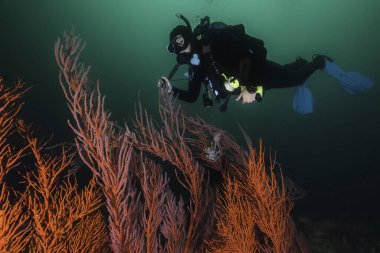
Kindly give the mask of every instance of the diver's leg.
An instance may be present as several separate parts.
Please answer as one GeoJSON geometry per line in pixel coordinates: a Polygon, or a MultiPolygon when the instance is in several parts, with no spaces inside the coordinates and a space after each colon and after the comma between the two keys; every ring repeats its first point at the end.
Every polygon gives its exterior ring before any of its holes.
{"type": "Polygon", "coordinates": [[[292,87],[301,85],[317,70],[321,68],[320,62],[314,60],[307,63],[295,70],[285,66],[283,66],[271,61],[267,61],[265,67],[265,78],[264,85],[269,88],[281,88],[292,87]]]}
{"type": "Polygon", "coordinates": [[[295,61],[284,65],[283,66],[288,69],[293,70],[297,70],[302,67],[306,65],[308,62],[307,60],[301,57],[297,57],[295,61]]]}

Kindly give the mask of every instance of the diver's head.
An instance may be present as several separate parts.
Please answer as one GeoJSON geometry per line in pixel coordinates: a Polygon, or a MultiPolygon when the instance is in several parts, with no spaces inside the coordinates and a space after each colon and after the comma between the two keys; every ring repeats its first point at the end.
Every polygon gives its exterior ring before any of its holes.
{"type": "Polygon", "coordinates": [[[190,64],[196,66],[200,64],[200,60],[198,54],[196,54],[194,48],[196,40],[192,32],[188,27],[179,25],[171,31],[169,38],[170,40],[167,49],[170,54],[176,54],[176,60],[178,64],[190,64]]]}
{"type": "Polygon", "coordinates": [[[196,66],[200,65],[200,59],[198,55],[195,51],[196,44],[197,39],[193,32],[189,21],[181,14],[177,13],[176,16],[181,19],[186,23],[186,26],[182,25],[177,26],[170,32],[169,39],[169,43],[167,47],[167,51],[171,54],[175,54],[177,55],[176,59],[178,64],[188,64],[196,66]]]}
{"type": "Polygon", "coordinates": [[[179,25],[173,29],[170,33],[169,38],[169,43],[167,47],[168,52],[172,54],[180,54],[180,53],[188,48],[190,44],[193,39],[193,33],[187,26],[179,25]]]}

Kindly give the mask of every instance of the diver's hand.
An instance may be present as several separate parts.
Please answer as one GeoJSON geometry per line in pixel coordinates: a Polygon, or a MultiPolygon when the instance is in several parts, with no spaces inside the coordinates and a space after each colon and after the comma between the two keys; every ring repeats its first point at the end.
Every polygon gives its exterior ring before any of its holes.
{"type": "Polygon", "coordinates": [[[168,78],[164,76],[158,81],[157,86],[158,87],[166,89],[166,91],[169,93],[167,94],[171,94],[173,89],[171,84],[168,78]]]}
{"type": "Polygon", "coordinates": [[[236,100],[237,101],[242,100],[240,101],[244,104],[247,103],[251,103],[255,101],[256,101],[256,93],[249,93],[246,89],[242,91],[239,95],[236,100]]]}

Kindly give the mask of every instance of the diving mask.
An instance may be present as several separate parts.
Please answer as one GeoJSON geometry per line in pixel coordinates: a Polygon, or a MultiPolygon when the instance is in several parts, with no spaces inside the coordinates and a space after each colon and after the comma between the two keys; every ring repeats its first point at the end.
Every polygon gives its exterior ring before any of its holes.
{"type": "Polygon", "coordinates": [[[177,35],[177,36],[173,38],[167,46],[167,50],[169,54],[177,54],[177,55],[183,50],[187,48],[189,44],[189,41],[185,39],[182,35],[177,35]]]}

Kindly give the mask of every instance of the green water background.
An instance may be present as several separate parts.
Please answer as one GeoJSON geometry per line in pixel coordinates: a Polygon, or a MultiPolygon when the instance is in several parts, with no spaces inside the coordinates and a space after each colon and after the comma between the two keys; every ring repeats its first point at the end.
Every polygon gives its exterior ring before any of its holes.
{"type": "MultiPolygon", "coordinates": [[[[241,105],[232,101],[226,113],[220,113],[217,106],[211,109],[204,109],[200,100],[194,104],[182,104],[188,112],[199,115],[209,122],[232,133],[241,141],[239,123],[256,143],[262,137],[266,146],[276,152],[277,160],[284,165],[285,172],[306,190],[308,196],[297,202],[296,209],[300,214],[330,217],[347,216],[359,219],[366,217],[378,217],[380,209],[379,199],[380,169],[380,119],[379,85],[380,75],[380,38],[378,25],[380,21],[380,0],[253,0],[249,1],[237,0],[155,0],[139,1],[135,0],[113,1],[86,0],[54,1],[50,0],[22,1],[10,1],[0,0],[0,73],[5,75],[10,82],[19,77],[34,87],[27,95],[23,113],[28,121],[33,121],[46,136],[54,133],[57,142],[72,141],[73,134],[67,125],[67,120],[70,116],[58,80],[58,69],[54,59],[54,41],[73,26],[87,43],[82,60],[93,66],[92,81],[100,80],[102,92],[107,96],[107,106],[116,121],[128,121],[134,114],[134,107],[138,97],[149,111],[156,114],[158,97],[156,85],[157,79],[169,73],[175,62],[175,58],[166,53],[168,34],[173,27],[183,23],[174,16],[176,12],[183,13],[195,27],[202,16],[209,15],[212,21],[223,21],[229,24],[244,24],[248,33],[265,41],[269,59],[284,64],[293,61],[297,55],[309,59],[315,53],[327,54],[346,70],[364,73],[376,81],[371,92],[351,96],[341,88],[336,80],[322,72],[315,73],[308,82],[315,99],[315,112],[310,115],[300,115],[294,112],[291,105],[295,88],[269,91],[261,104],[241,105]]],[[[176,76],[181,79],[186,69],[181,67],[176,76]]],[[[186,82],[177,82],[177,87],[186,87],[186,82]]]]}

